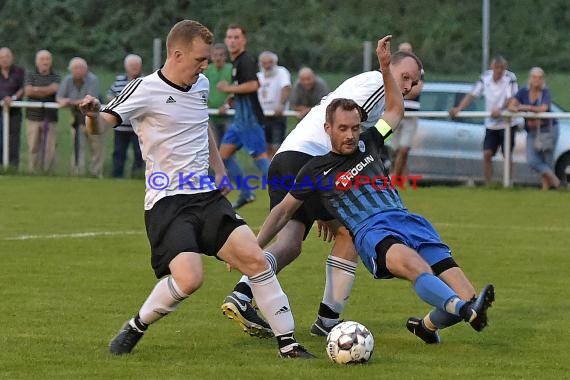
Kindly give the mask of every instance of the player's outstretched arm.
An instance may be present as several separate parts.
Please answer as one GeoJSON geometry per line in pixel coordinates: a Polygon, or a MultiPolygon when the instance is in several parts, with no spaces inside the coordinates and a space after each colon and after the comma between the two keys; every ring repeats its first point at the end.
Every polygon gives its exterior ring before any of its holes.
{"type": "Polygon", "coordinates": [[[257,236],[258,243],[262,248],[266,246],[285,225],[291,218],[297,209],[303,204],[303,200],[298,200],[289,193],[285,197],[278,205],[273,208],[263,224],[257,236]]]}
{"type": "Polygon", "coordinates": [[[385,111],[382,117],[383,120],[393,129],[398,126],[404,115],[404,109],[402,93],[391,71],[390,63],[391,59],[390,43],[392,36],[388,35],[378,41],[376,52],[380,63],[383,77],[385,93],[385,111]]]}
{"type": "Polygon", "coordinates": [[[88,133],[94,135],[101,134],[108,128],[113,127],[118,124],[118,120],[114,115],[107,113],[100,113],[101,105],[98,99],[90,95],[88,95],[80,101],[78,105],[80,110],[85,117],[85,124],[88,133]]]}

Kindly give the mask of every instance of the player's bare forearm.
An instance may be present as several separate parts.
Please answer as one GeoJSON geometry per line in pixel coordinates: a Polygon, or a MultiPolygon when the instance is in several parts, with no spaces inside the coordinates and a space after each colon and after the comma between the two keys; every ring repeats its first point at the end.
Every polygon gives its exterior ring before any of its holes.
{"type": "Polygon", "coordinates": [[[88,133],[94,135],[101,134],[108,128],[115,125],[119,122],[116,117],[110,114],[100,112],[101,105],[98,99],[92,96],[88,95],[80,101],[77,104],[80,110],[85,117],[85,124],[88,133]]]}
{"type": "Polygon", "coordinates": [[[209,160],[210,166],[217,176],[218,175],[222,176],[226,175],[226,170],[216,145],[216,139],[212,131],[212,128],[208,127],[208,140],[209,156],[209,160]]]}
{"type": "Polygon", "coordinates": [[[298,200],[289,194],[287,194],[285,198],[275,207],[273,208],[263,224],[257,236],[258,243],[263,249],[287,223],[291,218],[297,209],[302,205],[303,201],[298,200]]]}
{"type": "Polygon", "coordinates": [[[390,45],[391,35],[389,35],[378,41],[377,54],[381,65],[385,92],[385,111],[382,117],[392,129],[396,128],[398,126],[404,115],[404,109],[402,93],[390,69],[390,64],[391,56],[390,45]]]}

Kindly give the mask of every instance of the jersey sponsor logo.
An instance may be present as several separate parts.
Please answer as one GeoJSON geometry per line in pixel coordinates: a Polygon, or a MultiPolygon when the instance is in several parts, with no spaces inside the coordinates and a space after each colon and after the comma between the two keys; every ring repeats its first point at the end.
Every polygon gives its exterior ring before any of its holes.
{"type": "Polygon", "coordinates": [[[171,96],[170,95],[166,101],[167,104],[172,103],[176,103],[176,100],[171,96]]]}
{"type": "Polygon", "coordinates": [[[358,144],[358,148],[361,153],[365,152],[365,145],[364,141],[360,140],[359,140],[358,144]]]}
{"type": "Polygon", "coordinates": [[[352,168],[346,172],[342,172],[337,174],[335,184],[336,186],[341,185],[344,187],[348,186],[352,179],[360,173],[369,163],[374,162],[374,158],[371,154],[365,157],[365,158],[352,168]]]}

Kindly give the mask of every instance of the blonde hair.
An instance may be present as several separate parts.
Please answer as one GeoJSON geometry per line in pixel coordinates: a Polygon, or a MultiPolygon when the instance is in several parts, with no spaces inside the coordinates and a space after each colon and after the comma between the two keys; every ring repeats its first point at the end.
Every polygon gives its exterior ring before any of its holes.
{"type": "Polygon", "coordinates": [[[544,89],[545,85],[544,77],[545,75],[544,70],[540,67],[534,67],[529,70],[529,78],[527,84],[527,85],[530,90],[531,82],[530,84],[531,78],[531,76],[534,74],[538,74],[542,75],[543,79],[543,82],[540,88],[541,90],[544,89]]]}
{"type": "Polygon", "coordinates": [[[167,56],[171,54],[177,43],[191,44],[195,38],[201,38],[206,44],[211,45],[213,42],[213,34],[209,29],[197,21],[191,20],[182,20],[174,25],[169,32],[166,40],[167,56]]]}

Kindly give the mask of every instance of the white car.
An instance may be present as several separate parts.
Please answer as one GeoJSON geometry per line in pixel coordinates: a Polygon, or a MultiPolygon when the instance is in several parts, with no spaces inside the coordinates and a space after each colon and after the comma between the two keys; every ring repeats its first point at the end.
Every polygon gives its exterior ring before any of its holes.
{"type": "MultiPolygon", "coordinates": [[[[409,174],[422,175],[422,181],[439,182],[459,182],[470,184],[483,182],[483,152],[482,148],[485,132],[483,118],[429,119],[420,118],[408,161],[409,174]]],[[[435,83],[425,83],[421,95],[421,111],[447,111],[457,105],[465,95],[471,91],[473,85],[468,83],[435,83]]],[[[517,184],[540,185],[540,176],[529,167],[526,157],[526,131],[521,127],[514,134],[515,144],[513,156],[512,183],[517,184]]],[[[559,137],[554,151],[555,173],[567,184],[570,179],[570,121],[562,118],[559,122],[559,137]]],[[[500,149],[493,159],[493,169],[494,181],[501,183],[503,176],[503,158],[500,149]]],[[[484,98],[479,96],[463,111],[485,111],[484,98]]],[[[566,112],[553,103],[552,112],[566,112]]],[[[393,153],[389,144],[388,149],[393,153]]]]}

